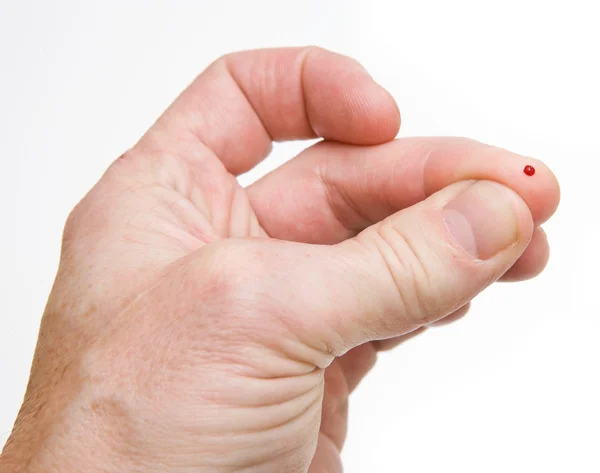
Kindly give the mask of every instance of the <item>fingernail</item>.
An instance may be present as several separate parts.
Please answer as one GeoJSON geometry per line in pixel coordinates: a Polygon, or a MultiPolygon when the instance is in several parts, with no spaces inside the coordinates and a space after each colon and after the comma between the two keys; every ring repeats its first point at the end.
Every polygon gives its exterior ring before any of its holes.
{"type": "Polygon", "coordinates": [[[457,244],[474,258],[484,260],[489,258],[516,242],[518,238],[518,229],[516,216],[510,203],[513,198],[510,190],[498,184],[487,181],[478,181],[470,186],[445,206],[442,212],[443,218],[448,229],[457,244]]]}

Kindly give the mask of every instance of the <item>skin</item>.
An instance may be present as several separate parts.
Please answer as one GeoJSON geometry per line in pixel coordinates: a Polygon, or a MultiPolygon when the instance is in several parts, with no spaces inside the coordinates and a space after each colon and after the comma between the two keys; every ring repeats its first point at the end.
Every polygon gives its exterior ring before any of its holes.
{"type": "Polygon", "coordinates": [[[471,299],[496,280],[519,281],[536,276],[548,262],[548,242],[540,226],[555,212],[560,197],[557,181],[543,162],[463,138],[395,138],[401,121],[394,99],[353,60],[315,47],[239,52],[217,60],[192,83],[137,144],[115,162],[71,214],[66,224],[60,267],[44,316],[25,400],[0,461],[0,472],[59,472],[341,472],[340,454],[346,433],[348,396],[375,363],[377,351],[389,349],[431,327],[462,317],[471,299]],[[322,141],[247,188],[240,187],[235,178],[268,156],[272,141],[323,137],[322,141]],[[478,225],[466,227],[460,211],[469,210],[478,225]],[[536,166],[535,178],[522,174],[525,164],[536,166]]]}

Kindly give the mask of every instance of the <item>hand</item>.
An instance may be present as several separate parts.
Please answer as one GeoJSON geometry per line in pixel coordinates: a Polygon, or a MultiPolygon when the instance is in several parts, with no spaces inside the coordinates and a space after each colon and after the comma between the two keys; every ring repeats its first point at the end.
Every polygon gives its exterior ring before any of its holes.
{"type": "Polygon", "coordinates": [[[233,54],[216,61],[179,97],[136,146],[119,158],[71,214],[65,228],[60,268],[44,315],[26,399],[0,462],[1,471],[106,472],[341,472],[339,453],[345,438],[347,397],[374,364],[377,350],[387,349],[428,326],[464,314],[471,299],[494,280],[523,280],[543,270],[549,250],[541,225],[555,211],[560,193],[555,178],[541,162],[466,139],[439,138],[393,139],[399,128],[399,113],[394,101],[355,61],[317,48],[254,51],[233,54]],[[235,179],[268,155],[272,141],[322,137],[325,139],[244,190],[235,179]],[[537,168],[533,178],[522,173],[525,164],[537,168]]]}

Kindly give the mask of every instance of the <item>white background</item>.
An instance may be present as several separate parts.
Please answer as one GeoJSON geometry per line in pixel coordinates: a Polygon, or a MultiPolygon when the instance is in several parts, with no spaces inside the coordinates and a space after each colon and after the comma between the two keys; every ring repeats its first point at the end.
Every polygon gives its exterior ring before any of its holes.
{"type": "MultiPolygon", "coordinates": [[[[436,329],[380,358],[380,362],[351,400],[350,432],[344,455],[347,472],[600,472],[600,345],[598,172],[600,153],[600,31],[592,0],[548,1],[383,0],[225,1],[0,1],[0,377],[0,444],[7,437],[24,392],[39,322],[57,265],[62,225],[70,209],[94,183],[111,161],[136,140],[186,84],[214,58],[232,50],[268,46],[317,44],[358,58],[397,99],[403,114],[402,135],[464,135],[543,159],[558,174],[564,196],[558,214],[546,226],[552,247],[552,259],[545,273],[533,282],[495,286],[476,300],[468,318],[448,327],[436,329]]],[[[274,157],[241,179],[246,184],[294,154],[302,144],[276,146],[274,157]]]]}

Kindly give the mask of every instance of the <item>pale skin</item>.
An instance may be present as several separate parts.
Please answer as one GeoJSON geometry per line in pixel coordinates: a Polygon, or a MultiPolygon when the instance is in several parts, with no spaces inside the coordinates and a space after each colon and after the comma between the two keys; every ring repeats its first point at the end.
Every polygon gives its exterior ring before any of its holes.
{"type": "Polygon", "coordinates": [[[315,47],[241,52],[221,58],[204,71],[139,141],[114,164],[72,212],[65,227],[60,268],[43,319],[26,398],[0,461],[0,472],[280,472],[341,473],[340,453],[346,434],[348,397],[375,363],[377,351],[389,349],[434,325],[454,320],[467,313],[470,300],[496,280],[519,282],[539,274],[548,261],[548,243],[540,225],[555,212],[560,197],[557,180],[543,162],[470,140],[455,138],[395,138],[401,119],[394,99],[351,59],[315,47]],[[267,157],[273,141],[314,138],[324,139],[244,190],[234,178],[267,157]],[[522,170],[528,164],[536,167],[536,175],[528,178],[522,170]]]}

